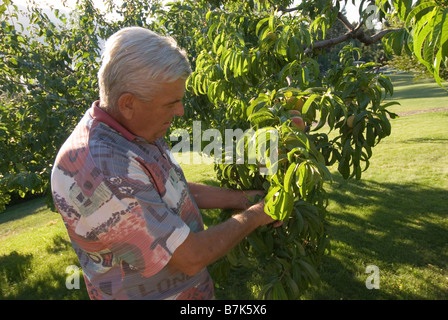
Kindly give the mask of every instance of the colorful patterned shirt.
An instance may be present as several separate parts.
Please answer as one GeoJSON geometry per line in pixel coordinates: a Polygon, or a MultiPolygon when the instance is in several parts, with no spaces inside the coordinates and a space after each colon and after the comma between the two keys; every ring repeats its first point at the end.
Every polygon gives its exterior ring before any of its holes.
{"type": "Polygon", "coordinates": [[[90,299],[213,299],[213,283],[206,268],[194,276],[189,276],[169,266],[168,262],[176,248],[183,243],[190,231],[197,232],[204,229],[200,212],[190,193],[183,172],[173,157],[164,139],[158,139],[153,145],[139,137],[135,136],[99,107],[97,100],[86,113],[59,151],[53,168],[51,181],[54,202],[64,221],[74,249],[79,258],[90,299]]]}

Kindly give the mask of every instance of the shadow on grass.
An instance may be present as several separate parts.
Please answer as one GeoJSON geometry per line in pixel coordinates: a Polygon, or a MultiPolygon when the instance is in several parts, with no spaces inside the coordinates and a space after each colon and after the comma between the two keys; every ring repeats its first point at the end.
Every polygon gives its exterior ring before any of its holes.
{"type": "Polygon", "coordinates": [[[40,211],[44,210],[48,207],[45,206],[45,198],[38,198],[30,201],[24,202],[17,204],[8,206],[6,207],[10,209],[0,213],[0,224],[6,222],[10,222],[15,220],[19,220],[27,216],[40,213],[40,211]]]}
{"type": "Polygon", "coordinates": [[[416,138],[412,139],[408,139],[403,141],[403,143],[407,143],[411,144],[416,143],[433,143],[448,144],[448,138],[416,138]]]}
{"type": "MultiPolygon", "coordinates": [[[[84,281],[81,274],[79,289],[67,289],[66,284],[67,275],[64,269],[71,264],[76,265],[78,264],[77,260],[69,261],[64,261],[63,265],[56,264],[47,267],[44,274],[40,274],[33,270],[32,262],[33,258],[33,254],[23,254],[13,251],[8,255],[0,257],[0,300],[85,300],[89,299],[84,281]]],[[[64,254],[70,246],[70,250],[72,250],[69,242],[61,237],[56,237],[53,240],[55,245],[46,250],[48,253],[57,255],[64,254]]]]}
{"type": "MultiPolygon", "coordinates": [[[[330,203],[336,204],[329,207],[329,220],[332,226],[332,241],[338,243],[339,251],[334,255],[325,257],[321,272],[323,283],[322,288],[311,295],[310,299],[333,299],[337,296],[346,299],[448,299],[447,283],[436,283],[445,276],[439,274],[439,279],[415,279],[420,282],[427,281],[423,285],[427,288],[426,292],[411,292],[387,287],[388,281],[382,290],[367,290],[364,282],[358,280],[355,276],[365,272],[366,266],[375,262],[387,275],[407,277],[397,273],[416,268],[425,269],[434,269],[437,274],[448,268],[448,230],[446,222],[448,210],[448,190],[414,184],[381,183],[369,181],[343,181],[337,179],[329,193],[330,203]]],[[[417,273],[408,277],[416,277],[417,273]]]]}
{"type": "MultiPolygon", "coordinates": [[[[320,271],[322,282],[320,288],[313,288],[303,297],[312,299],[448,299],[448,294],[445,283],[438,283],[436,279],[417,279],[427,290],[418,289],[412,292],[389,286],[395,286],[394,279],[387,281],[383,278],[381,290],[367,290],[365,281],[368,276],[365,272],[367,265],[376,264],[381,268],[382,277],[395,276],[399,278],[403,268],[436,269],[435,274],[448,269],[448,231],[447,224],[442,222],[448,218],[448,190],[437,187],[430,187],[416,184],[381,183],[367,180],[355,181],[345,181],[336,174],[335,181],[329,191],[329,208],[328,219],[332,227],[332,241],[339,244],[340,249],[332,255],[325,256],[320,271]]],[[[232,270],[227,286],[221,290],[217,289],[216,298],[237,299],[252,299],[256,298],[245,284],[251,277],[249,270],[232,270]]],[[[413,282],[419,274],[402,275],[413,282]]],[[[204,215],[206,225],[209,220],[207,210],[204,215]]],[[[215,185],[215,181],[205,181],[204,183],[215,185]]],[[[211,211],[210,215],[219,214],[211,211]]]]}
{"type": "Polygon", "coordinates": [[[446,98],[448,94],[441,88],[436,86],[425,84],[417,84],[419,85],[410,86],[407,88],[397,88],[392,97],[388,98],[392,100],[411,99],[427,99],[428,97],[435,98],[445,97],[446,98]],[[417,89],[416,86],[422,87],[417,89]]]}
{"type": "Polygon", "coordinates": [[[66,252],[69,250],[73,250],[72,247],[71,242],[65,238],[59,235],[51,239],[53,240],[53,244],[52,246],[47,248],[47,252],[50,254],[57,254],[61,253],[66,252]]]}
{"type": "Polygon", "coordinates": [[[389,76],[394,84],[394,93],[392,97],[390,97],[391,100],[406,99],[410,99],[442,97],[447,97],[448,93],[442,88],[438,86],[433,79],[422,79],[416,80],[412,74],[401,74],[389,76]]]}
{"type": "Polygon", "coordinates": [[[0,300],[5,299],[8,295],[8,290],[11,286],[15,286],[26,279],[30,267],[33,255],[29,254],[22,255],[16,251],[12,251],[9,255],[0,257],[0,300]]]}
{"type": "MultiPolygon", "coordinates": [[[[326,256],[320,270],[322,285],[318,288],[313,288],[306,298],[315,299],[448,299],[446,284],[439,279],[417,279],[420,283],[425,282],[426,291],[410,292],[388,287],[389,283],[382,278],[380,290],[367,290],[364,282],[367,275],[362,275],[367,265],[376,263],[380,268],[382,277],[396,274],[408,267],[434,269],[436,274],[448,269],[448,229],[446,224],[448,203],[448,190],[435,186],[431,187],[414,184],[380,183],[366,180],[358,181],[344,181],[335,175],[335,182],[329,191],[330,204],[328,218],[332,228],[332,241],[340,248],[332,255],[326,256]]],[[[88,299],[84,282],[81,278],[81,290],[68,290],[65,286],[65,267],[78,261],[64,261],[64,266],[56,265],[49,267],[45,275],[34,275],[37,279],[29,280],[33,256],[12,251],[9,255],[0,257],[0,299],[88,299]]],[[[250,278],[250,270],[236,270],[231,272],[228,284],[224,289],[217,289],[216,295],[218,299],[253,299],[252,290],[244,280],[250,278]]],[[[53,238],[53,244],[47,248],[47,254],[61,255],[71,248],[70,242],[60,236],[53,238]]],[[[210,215],[220,214],[215,210],[206,213],[210,215]]],[[[204,181],[208,184],[216,185],[216,181],[204,181]]],[[[206,225],[209,218],[204,214],[206,225]]],[[[408,277],[419,277],[418,273],[408,277]]]]}

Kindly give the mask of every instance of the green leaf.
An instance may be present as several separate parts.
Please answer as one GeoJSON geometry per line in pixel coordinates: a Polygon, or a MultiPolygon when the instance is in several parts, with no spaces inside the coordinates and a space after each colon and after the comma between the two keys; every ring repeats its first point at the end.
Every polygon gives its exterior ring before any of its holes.
{"type": "Polygon", "coordinates": [[[307,262],[302,259],[299,259],[298,262],[302,268],[302,269],[309,277],[312,283],[317,283],[318,279],[319,281],[319,276],[317,272],[314,268],[313,266],[312,266],[307,262]]]}
{"type": "Polygon", "coordinates": [[[378,77],[378,80],[381,85],[386,91],[388,93],[389,93],[391,97],[393,94],[393,86],[391,81],[389,77],[388,76],[380,75],[382,76],[378,77]]]}
{"type": "Polygon", "coordinates": [[[284,181],[284,189],[286,193],[288,193],[292,194],[293,192],[293,188],[292,186],[293,180],[295,177],[295,172],[297,169],[299,165],[300,164],[292,163],[291,163],[288,168],[285,174],[284,181]]]}
{"type": "Polygon", "coordinates": [[[296,172],[297,179],[297,183],[299,188],[300,194],[302,198],[306,198],[307,194],[308,186],[308,177],[309,173],[308,166],[306,162],[302,162],[296,172]]]}
{"type": "Polygon", "coordinates": [[[256,232],[252,232],[247,238],[248,241],[253,248],[260,254],[268,254],[270,253],[269,249],[265,244],[262,238],[259,237],[256,232]]]}
{"type": "Polygon", "coordinates": [[[306,101],[303,106],[302,110],[302,114],[306,114],[308,111],[310,107],[314,100],[320,97],[320,95],[316,94],[312,94],[306,101]]]}
{"type": "MultiPolygon", "coordinates": [[[[428,8],[431,8],[437,6],[437,3],[434,1],[429,1],[421,3],[414,8],[409,14],[406,19],[405,23],[409,26],[416,15],[420,14],[423,11],[428,8]]],[[[425,22],[429,20],[427,20],[422,21],[425,22]]]]}
{"type": "Polygon", "coordinates": [[[272,289],[273,299],[276,300],[287,300],[288,298],[288,297],[281,282],[276,282],[273,287],[272,289]]]}
{"type": "Polygon", "coordinates": [[[448,7],[444,9],[443,13],[443,17],[441,21],[441,27],[440,44],[442,52],[442,57],[448,57],[448,7]]]}
{"type": "Polygon", "coordinates": [[[271,32],[275,32],[275,18],[276,18],[275,14],[271,14],[271,16],[269,18],[269,28],[271,32]]]}
{"type": "Polygon", "coordinates": [[[258,36],[261,36],[259,35],[260,29],[264,24],[268,22],[270,18],[268,17],[266,18],[264,18],[259,21],[256,26],[256,31],[255,31],[258,36]]]}

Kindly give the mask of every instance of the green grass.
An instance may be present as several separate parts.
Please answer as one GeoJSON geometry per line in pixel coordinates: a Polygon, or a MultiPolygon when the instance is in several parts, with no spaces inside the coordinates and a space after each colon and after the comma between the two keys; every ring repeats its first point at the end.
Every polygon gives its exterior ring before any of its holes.
{"type": "MultiPolygon", "coordinates": [[[[395,100],[400,102],[401,106],[393,106],[389,109],[398,114],[424,110],[435,109],[448,107],[448,92],[439,86],[431,79],[422,79],[416,80],[412,74],[395,74],[390,76],[391,79],[394,85],[394,96],[389,100],[395,100]]],[[[448,83],[444,83],[445,87],[448,87],[448,83]]]]}
{"type": "MultiPolygon", "coordinates": [[[[370,167],[364,174],[361,181],[345,181],[335,174],[335,182],[329,187],[330,203],[328,209],[330,222],[332,226],[332,254],[326,257],[320,271],[323,283],[306,294],[306,299],[448,299],[448,110],[407,115],[392,120],[392,135],[384,140],[375,148],[370,167]],[[368,276],[365,272],[368,265],[378,265],[380,273],[380,288],[369,290],[365,284],[368,276]]],[[[413,84],[410,75],[392,76],[395,87],[395,98],[402,104],[393,111],[399,113],[448,107],[447,93],[429,81],[413,84]]]]}
{"type": "Polygon", "coordinates": [[[51,211],[47,208],[43,199],[36,199],[10,208],[0,215],[0,299],[87,299],[84,283],[81,279],[81,290],[67,290],[65,283],[67,274],[64,272],[69,265],[79,265],[77,258],[70,244],[65,227],[59,214],[51,211]]]}
{"type": "MultiPolygon", "coordinates": [[[[434,165],[424,164],[432,169],[431,173],[418,166],[404,165],[405,169],[401,169],[403,157],[397,149],[391,156],[387,157],[390,151],[382,150],[376,154],[369,172],[362,181],[344,181],[338,178],[330,189],[329,220],[332,226],[332,254],[326,257],[320,271],[322,279],[322,286],[309,292],[306,297],[310,299],[444,299],[448,298],[447,288],[448,284],[448,223],[447,218],[448,198],[447,151],[445,146],[444,155],[439,148],[439,157],[445,159],[434,165]],[[367,265],[377,265],[380,270],[380,290],[367,290],[365,284],[368,276],[365,272],[367,265]],[[435,176],[440,173],[439,182],[431,183],[430,176],[435,176]]],[[[431,146],[420,146],[419,151],[431,155],[431,146]]],[[[411,164],[414,158],[407,158],[411,164]]],[[[400,146],[399,141],[394,146],[400,146]]],[[[382,148],[387,149],[386,144],[382,148]]]]}
{"type": "MultiPolygon", "coordinates": [[[[303,299],[448,299],[448,111],[439,111],[402,116],[392,120],[392,135],[381,142],[374,150],[370,168],[364,174],[361,181],[344,181],[335,173],[335,180],[328,188],[330,200],[328,219],[332,228],[332,250],[330,255],[326,256],[320,269],[321,283],[305,294],[303,299]],[[368,265],[377,265],[380,273],[380,288],[368,290],[365,284],[368,276],[365,272],[368,265]]],[[[6,212],[0,214],[0,299],[87,299],[84,286],[79,290],[68,290],[65,286],[65,267],[78,264],[59,215],[48,210],[43,200],[39,199],[8,208],[6,212]]],[[[393,76],[396,97],[402,105],[392,111],[403,112],[448,107],[443,100],[448,101],[444,92],[433,83],[427,81],[416,83],[411,82],[408,75],[393,76]]],[[[242,268],[231,272],[227,287],[216,289],[217,299],[254,299],[257,290],[248,272],[242,268]]],[[[182,164],[187,180],[217,185],[212,164],[182,164]]],[[[207,216],[219,214],[217,210],[204,211],[204,222],[208,224],[207,216]]]]}

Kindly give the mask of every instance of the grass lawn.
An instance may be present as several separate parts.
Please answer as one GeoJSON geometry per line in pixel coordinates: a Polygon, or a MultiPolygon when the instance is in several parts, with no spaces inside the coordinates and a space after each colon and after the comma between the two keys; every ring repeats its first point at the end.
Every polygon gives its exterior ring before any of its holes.
{"type": "MultiPolygon", "coordinates": [[[[332,227],[332,253],[325,257],[320,270],[321,284],[305,293],[303,299],[440,299],[445,301],[448,297],[448,110],[434,112],[410,114],[392,120],[392,135],[384,140],[375,148],[370,167],[364,174],[361,181],[344,181],[335,173],[335,181],[327,187],[330,199],[328,219],[332,227]],[[377,265],[379,272],[379,289],[368,289],[366,285],[369,275],[366,271],[368,265],[377,265]]],[[[48,210],[42,198],[11,207],[0,215],[0,299],[88,299],[81,280],[81,290],[68,290],[65,285],[67,266],[78,264],[59,215],[48,210]]],[[[433,82],[427,81],[413,83],[409,75],[392,75],[395,86],[395,97],[402,105],[393,107],[394,112],[400,113],[448,107],[448,95],[433,82]]],[[[252,299],[256,297],[256,290],[246,270],[236,270],[231,272],[228,287],[216,290],[217,299],[252,299]]],[[[212,165],[183,164],[184,170],[188,180],[216,185],[212,165]]],[[[204,211],[206,224],[208,215],[219,214],[216,210],[204,211]]]]}
{"type": "Polygon", "coordinates": [[[325,259],[321,268],[322,286],[311,290],[306,297],[310,299],[448,299],[448,131],[445,126],[448,122],[448,112],[418,114],[393,120],[393,136],[386,140],[375,149],[371,166],[360,181],[344,181],[338,177],[329,190],[330,197],[329,220],[333,228],[332,254],[325,259]],[[369,275],[365,273],[367,265],[375,265],[379,267],[380,275],[380,289],[367,290],[365,282],[369,275]],[[438,130],[421,130],[421,128],[430,128],[432,123],[439,123],[438,130]]]}
{"type": "MultiPolygon", "coordinates": [[[[390,110],[399,114],[404,113],[411,113],[415,111],[435,109],[444,108],[448,108],[448,96],[446,91],[435,84],[434,80],[430,79],[423,79],[415,80],[412,74],[405,73],[403,74],[397,74],[389,75],[394,85],[394,94],[393,99],[400,102],[401,106],[394,106],[390,108],[390,110]]],[[[448,83],[444,83],[445,87],[448,87],[448,83]]]]}
{"type": "Polygon", "coordinates": [[[80,280],[81,290],[67,290],[65,283],[68,275],[64,272],[69,265],[79,265],[77,258],[70,244],[65,227],[59,214],[51,211],[47,208],[44,199],[36,199],[11,207],[0,215],[0,299],[58,299],[87,299],[84,282],[80,280]]]}
{"type": "Polygon", "coordinates": [[[448,299],[448,110],[424,113],[413,113],[417,111],[448,108],[448,94],[432,81],[426,80],[415,83],[409,74],[392,75],[395,91],[393,99],[400,102],[401,106],[392,106],[391,111],[404,115],[392,121],[392,135],[381,142],[374,150],[369,169],[364,173],[361,181],[344,181],[336,174],[334,184],[329,186],[330,204],[328,208],[333,235],[331,255],[326,257],[320,271],[322,285],[311,290],[304,297],[308,299],[448,299]],[[366,272],[367,265],[375,265],[379,268],[380,278],[379,289],[366,289],[366,283],[369,276],[366,272]]]}

